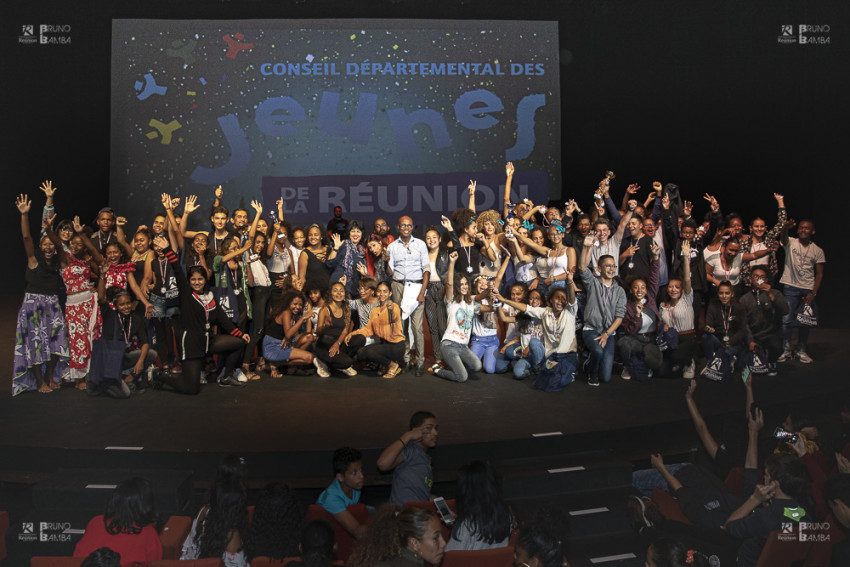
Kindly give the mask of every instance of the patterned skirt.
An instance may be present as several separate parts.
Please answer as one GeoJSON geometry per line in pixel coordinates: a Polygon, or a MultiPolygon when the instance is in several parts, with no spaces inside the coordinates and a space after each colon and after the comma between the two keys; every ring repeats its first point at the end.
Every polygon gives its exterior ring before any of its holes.
{"type": "Polygon", "coordinates": [[[57,296],[26,293],[18,315],[17,322],[12,389],[13,396],[25,391],[37,391],[37,382],[32,367],[48,362],[52,356],[59,356],[52,376],[44,376],[45,380],[59,383],[61,379],[66,378],[68,373],[69,349],[64,316],[60,308],[57,296]]]}
{"type": "Polygon", "coordinates": [[[93,340],[100,338],[101,334],[102,321],[97,296],[91,292],[82,292],[68,296],[66,301],[65,316],[67,328],[70,359],[69,364],[69,379],[76,380],[84,378],[89,370],[92,345],[93,340]]]}

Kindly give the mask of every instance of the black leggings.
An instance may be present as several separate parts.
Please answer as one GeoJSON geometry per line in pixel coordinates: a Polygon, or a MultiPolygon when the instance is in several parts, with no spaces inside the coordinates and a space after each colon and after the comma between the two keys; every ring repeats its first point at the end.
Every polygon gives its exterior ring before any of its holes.
{"type": "Polygon", "coordinates": [[[330,348],[338,338],[327,335],[322,335],[316,345],[315,351],[315,355],[332,369],[342,369],[350,367],[354,361],[354,357],[358,350],[365,342],[365,338],[361,336],[357,335],[351,338],[348,346],[343,342],[339,347],[337,355],[332,357],[329,353],[330,348]]]}
{"type": "MultiPolygon", "coordinates": [[[[436,359],[439,360],[443,357],[440,350],[440,343],[447,326],[447,311],[444,293],[444,284],[441,282],[431,282],[428,286],[424,305],[425,313],[430,335],[432,347],[436,359]]],[[[424,358],[424,352],[419,355],[424,358]]]]}
{"type": "Polygon", "coordinates": [[[402,340],[396,343],[381,343],[364,346],[357,351],[357,359],[365,361],[374,362],[388,367],[391,363],[403,358],[405,351],[406,342],[402,340]]]}
{"type": "MultiPolygon", "coordinates": [[[[162,373],[159,377],[160,381],[181,393],[193,395],[200,393],[200,379],[205,360],[204,357],[184,359],[182,366],[183,374],[173,374],[169,372],[162,373]]],[[[231,335],[217,335],[211,338],[210,345],[207,354],[224,354],[225,376],[232,376],[234,370],[238,364],[245,344],[243,340],[231,335]]]]}
{"type": "MultiPolygon", "coordinates": [[[[272,287],[267,287],[255,286],[250,289],[252,304],[252,317],[250,325],[251,330],[250,334],[251,342],[246,346],[242,364],[250,364],[254,351],[257,346],[262,344],[262,338],[265,333],[265,319],[272,296],[272,287]]],[[[261,351],[258,356],[263,356],[261,351]]]]}

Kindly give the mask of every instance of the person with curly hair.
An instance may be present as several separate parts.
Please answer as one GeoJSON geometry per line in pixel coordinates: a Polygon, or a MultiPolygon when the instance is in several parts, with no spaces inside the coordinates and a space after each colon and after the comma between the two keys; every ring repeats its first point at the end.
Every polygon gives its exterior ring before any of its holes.
{"type": "Polygon", "coordinates": [[[249,561],[261,556],[279,560],[299,555],[298,537],[302,528],[305,512],[294,491],[288,485],[278,482],[274,482],[267,485],[260,496],[255,508],[251,524],[245,538],[245,555],[249,561]]]}
{"type": "Polygon", "coordinates": [[[334,529],[327,521],[318,518],[309,522],[304,528],[299,546],[300,552],[300,559],[288,562],[286,565],[310,567],[330,567],[335,564],[334,559],[336,555],[336,545],[334,529]]]}
{"type": "Polygon", "coordinates": [[[162,559],[162,546],[156,526],[157,516],[154,505],[154,496],[149,482],[139,476],[123,481],[114,489],[106,508],[105,514],[94,517],[89,522],[82,538],[75,547],[73,557],[86,557],[100,548],[107,547],[120,554],[120,563],[122,567],[131,567],[137,565],[145,565],[149,562],[162,559]]]}
{"type": "Polygon", "coordinates": [[[439,565],[443,558],[446,543],[442,536],[440,521],[433,512],[418,507],[400,508],[392,503],[381,507],[370,523],[364,538],[355,549],[348,563],[349,567],[418,567],[424,564],[439,565]]]}
{"type": "Polygon", "coordinates": [[[319,376],[325,378],[330,376],[330,368],[338,370],[349,377],[357,376],[357,372],[352,366],[356,347],[345,344],[345,340],[352,331],[353,323],[351,316],[350,298],[343,284],[337,281],[331,287],[325,299],[325,307],[320,310],[316,332],[318,338],[313,362],[317,369],[319,376]]]}

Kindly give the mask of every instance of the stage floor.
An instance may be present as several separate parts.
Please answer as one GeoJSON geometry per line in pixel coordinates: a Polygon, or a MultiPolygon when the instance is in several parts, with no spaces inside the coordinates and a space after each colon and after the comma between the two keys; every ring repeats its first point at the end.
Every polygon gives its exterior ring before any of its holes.
{"type": "MultiPolygon", "coordinates": [[[[186,396],[167,391],[148,390],[145,394],[120,401],[67,388],[49,394],[27,393],[11,398],[10,371],[0,376],[0,454],[7,467],[25,471],[28,451],[48,456],[50,450],[103,451],[106,447],[141,448],[146,452],[195,453],[253,452],[268,453],[330,451],[341,445],[380,449],[404,432],[411,413],[422,408],[436,413],[440,424],[440,447],[453,446],[462,454],[465,446],[508,441],[518,447],[542,434],[559,433],[564,440],[588,439],[594,448],[630,448],[640,451],[650,442],[639,433],[653,429],[662,442],[686,433],[684,444],[693,436],[683,397],[689,381],[678,379],[655,379],[645,384],[614,377],[611,383],[594,388],[581,381],[572,384],[559,393],[545,393],[531,388],[531,380],[516,381],[509,375],[473,375],[466,384],[451,383],[427,374],[418,378],[411,372],[386,381],[369,372],[350,379],[288,376],[278,380],[267,378],[238,389],[206,385],[198,396],[186,396]]],[[[810,353],[816,362],[807,366],[795,361],[781,365],[778,377],[755,376],[756,402],[763,407],[781,407],[815,398],[837,400],[847,399],[847,370],[850,330],[815,330],[810,340],[810,353]]],[[[700,379],[696,399],[705,416],[717,416],[744,409],[744,392],[739,381],[721,385],[700,379]]],[[[11,327],[0,345],[0,367],[12,370],[13,334],[11,327]]],[[[14,321],[10,301],[3,301],[0,313],[6,321],[14,321]]]]}

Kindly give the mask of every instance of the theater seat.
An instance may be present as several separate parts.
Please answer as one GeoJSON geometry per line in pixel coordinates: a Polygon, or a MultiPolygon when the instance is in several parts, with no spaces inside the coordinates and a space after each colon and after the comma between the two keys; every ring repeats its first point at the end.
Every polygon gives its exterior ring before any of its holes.
{"type": "Polygon", "coordinates": [[[224,567],[224,561],[220,558],[205,558],[207,559],[185,560],[162,560],[150,562],[147,567],[224,567]]]}
{"type": "MultiPolygon", "coordinates": [[[[300,561],[301,557],[289,557],[282,560],[271,559],[267,557],[255,557],[251,562],[251,567],[280,567],[300,561]]],[[[345,565],[344,562],[338,560],[331,563],[334,565],[345,565]]]]}
{"type": "Polygon", "coordinates": [[[455,550],[446,552],[440,567],[513,567],[514,548],[508,546],[502,548],[472,551],[465,551],[455,550]]]}
{"type": "Polygon", "coordinates": [[[10,526],[9,519],[7,511],[0,511],[0,561],[2,561],[6,558],[7,554],[6,545],[6,532],[10,526]]]}
{"type": "Polygon", "coordinates": [[[163,529],[159,534],[163,550],[163,559],[179,559],[182,553],[182,547],[191,529],[192,522],[192,518],[187,516],[170,516],[163,529]]]}
{"type": "Polygon", "coordinates": [[[79,557],[59,557],[38,556],[30,558],[30,567],[79,567],[85,558],[79,557]]]}
{"type": "MultiPolygon", "coordinates": [[[[326,510],[320,506],[313,504],[308,507],[306,522],[319,518],[326,520],[333,527],[337,545],[337,559],[345,563],[356,545],[356,539],[326,510]]],[[[368,524],[370,518],[368,510],[364,504],[353,504],[346,508],[362,526],[368,524]]]]}
{"type": "Polygon", "coordinates": [[[666,491],[656,486],[653,490],[651,500],[655,503],[659,510],[666,519],[688,524],[692,524],[682,511],[678,502],[675,498],[666,491]]]}
{"type": "Polygon", "coordinates": [[[779,530],[771,532],[759,557],[756,567],[792,567],[796,564],[801,564],[806,558],[812,546],[812,542],[799,540],[799,526],[795,524],[792,531],[786,532],[779,530]]]}

